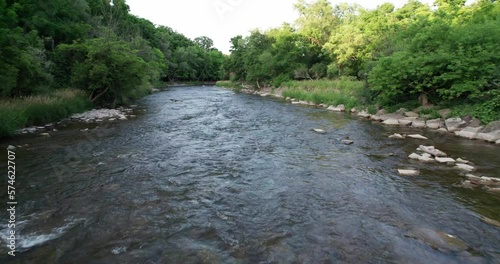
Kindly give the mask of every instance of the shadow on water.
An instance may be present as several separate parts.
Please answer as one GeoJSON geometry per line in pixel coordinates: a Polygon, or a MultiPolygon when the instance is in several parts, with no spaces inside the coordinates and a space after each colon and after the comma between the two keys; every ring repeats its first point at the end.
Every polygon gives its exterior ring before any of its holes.
{"type": "MultiPolygon", "coordinates": [[[[481,215],[500,221],[500,197],[480,189],[472,190],[452,186],[465,179],[464,174],[451,167],[409,161],[407,157],[421,144],[434,145],[453,156],[466,158],[477,165],[479,175],[498,177],[500,148],[486,143],[465,140],[431,131],[388,127],[317,108],[291,105],[279,100],[235,93],[214,87],[175,87],[142,99],[139,103],[146,111],[133,120],[96,126],[78,125],[62,128],[50,137],[22,136],[0,142],[3,148],[9,144],[29,146],[16,150],[18,205],[18,256],[14,259],[6,256],[6,236],[1,235],[0,262],[5,263],[334,263],[496,263],[500,258],[500,229],[481,221],[481,215]],[[407,140],[391,140],[386,137],[394,132],[421,133],[429,137],[429,141],[407,140]],[[396,170],[402,167],[418,167],[422,173],[415,177],[400,177],[396,170]],[[347,147],[339,141],[347,136],[356,143],[347,147]],[[442,237],[446,232],[462,240],[465,246],[449,237],[442,237]],[[312,132],[311,128],[321,128],[329,132],[323,135],[312,132]]],[[[6,233],[7,213],[2,211],[2,234],[6,233]]],[[[0,170],[6,171],[6,156],[0,155],[0,170]]],[[[6,192],[0,192],[0,200],[7,201],[6,192]]],[[[0,188],[6,190],[5,181],[0,183],[0,188]]]]}

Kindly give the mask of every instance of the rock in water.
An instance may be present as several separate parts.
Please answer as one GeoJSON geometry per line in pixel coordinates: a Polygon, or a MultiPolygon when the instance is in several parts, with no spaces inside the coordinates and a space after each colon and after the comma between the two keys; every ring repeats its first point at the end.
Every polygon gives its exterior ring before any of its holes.
{"type": "Polygon", "coordinates": [[[459,163],[457,163],[456,166],[456,168],[463,170],[468,171],[470,172],[475,170],[475,167],[465,164],[459,163]]]}
{"type": "Polygon", "coordinates": [[[425,152],[432,155],[436,157],[446,157],[447,155],[447,154],[437,149],[433,146],[426,146],[420,145],[422,146],[419,146],[418,150],[425,152]]]}
{"type": "Polygon", "coordinates": [[[419,159],[421,156],[415,153],[413,153],[410,155],[409,156],[410,159],[419,160],[419,159]]]}
{"type": "Polygon", "coordinates": [[[435,159],[438,163],[447,164],[454,164],[456,161],[454,159],[446,157],[436,157],[435,159]]]}
{"type": "Polygon", "coordinates": [[[327,132],[325,130],[321,129],[313,129],[311,130],[319,134],[326,134],[327,132]]]}
{"type": "Polygon", "coordinates": [[[346,139],[345,139],[341,141],[343,144],[347,145],[351,145],[355,142],[354,141],[346,139]]]}
{"type": "Polygon", "coordinates": [[[398,173],[402,176],[415,176],[419,175],[419,171],[418,170],[410,169],[398,169],[398,173]]]}
{"type": "Polygon", "coordinates": [[[404,139],[405,137],[403,135],[396,133],[388,137],[391,139],[404,139]]]}
{"type": "Polygon", "coordinates": [[[418,134],[414,134],[412,135],[408,135],[407,137],[415,139],[418,139],[427,140],[428,138],[418,134]]]}
{"type": "Polygon", "coordinates": [[[407,236],[421,241],[433,248],[445,252],[461,252],[465,251],[468,247],[466,243],[460,239],[454,236],[441,231],[437,231],[426,228],[417,228],[409,231],[406,235],[407,236]]]}
{"type": "Polygon", "coordinates": [[[11,151],[16,149],[16,147],[12,145],[10,145],[7,147],[8,148],[6,149],[11,151]]]}

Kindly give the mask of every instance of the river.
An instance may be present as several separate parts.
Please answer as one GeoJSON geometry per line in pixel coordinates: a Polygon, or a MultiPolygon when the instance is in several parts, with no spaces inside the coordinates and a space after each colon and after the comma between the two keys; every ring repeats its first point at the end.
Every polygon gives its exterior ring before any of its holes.
{"type": "MultiPolygon", "coordinates": [[[[97,125],[79,124],[61,128],[50,137],[22,136],[0,141],[3,152],[8,144],[28,146],[16,150],[16,189],[18,203],[16,213],[16,257],[8,256],[6,244],[8,212],[2,211],[0,263],[432,263],[498,263],[500,259],[500,229],[481,221],[481,215],[500,221],[500,196],[480,189],[473,190],[453,186],[465,179],[460,171],[448,166],[409,161],[408,157],[420,144],[433,145],[455,157],[462,157],[473,161],[479,169],[476,174],[498,178],[500,169],[500,146],[462,139],[432,131],[388,127],[350,116],[313,107],[292,105],[282,100],[235,93],[220,87],[171,87],[138,101],[137,118],[126,121],[97,125]],[[408,235],[410,230],[426,229],[446,232],[463,240],[469,248],[461,252],[438,249],[408,235]],[[412,131],[429,137],[428,141],[387,139],[391,133],[412,131]],[[401,177],[396,169],[408,166],[420,168],[421,176],[401,177]],[[338,142],[346,136],[355,141],[353,145],[344,145],[338,142]],[[313,133],[312,128],[323,128],[328,134],[313,133]]],[[[3,153],[0,157],[2,176],[7,170],[7,157],[3,153]]],[[[7,190],[6,175],[0,184],[0,190],[7,190]]],[[[1,191],[0,202],[7,201],[7,191],[1,191]]]]}

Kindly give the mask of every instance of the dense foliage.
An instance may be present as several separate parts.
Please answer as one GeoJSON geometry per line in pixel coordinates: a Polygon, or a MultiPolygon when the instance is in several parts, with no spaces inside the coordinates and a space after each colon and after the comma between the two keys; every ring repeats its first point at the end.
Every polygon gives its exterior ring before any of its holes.
{"type": "Polygon", "coordinates": [[[0,83],[0,99],[16,98],[50,93],[54,90],[71,87],[84,91],[89,100],[99,105],[116,105],[145,94],[161,81],[200,81],[217,80],[224,56],[221,52],[213,48],[213,41],[207,37],[201,37],[191,40],[167,27],[155,25],[149,21],[130,14],[129,9],[124,0],[0,0],[0,83]]]}
{"type": "Polygon", "coordinates": [[[336,79],[345,76],[364,81],[366,85],[363,95],[374,104],[390,106],[404,102],[419,102],[423,105],[450,106],[467,103],[471,113],[486,121],[500,118],[500,5],[497,1],[481,0],[466,6],[464,0],[436,0],[434,6],[430,7],[415,0],[411,0],[398,10],[389,2],[369,11],[357,5],[340,4],[333,7],[328,0],[309,2],[299,0],[295,6],[300,15],[294,26],[286,24],[281,27],[264,32],[254,31],[247,37],[237,36],[231,40],[232,45],[231,54],[223,66],[225,77],[234,81],[252,82],[257,86],[279,86],[290,80],[336,79]]]}

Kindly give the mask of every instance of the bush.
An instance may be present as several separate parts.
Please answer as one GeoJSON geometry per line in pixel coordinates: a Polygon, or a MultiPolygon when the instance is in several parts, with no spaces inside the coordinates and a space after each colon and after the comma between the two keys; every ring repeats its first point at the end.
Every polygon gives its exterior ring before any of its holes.
{"type": "Polygon", "coordinates": [[[67,90],[59,90],[47,95],[30,96],[17,99],[0,101],[0,137],[11,136],[15,134],[17,130],[27,126],[36,125],[44,125],[48,123],[60,120],[69,116],[72,114],[84,111],[90,108],[91,104],[90,102],[82,91],[65,89],[67,90]]]}

